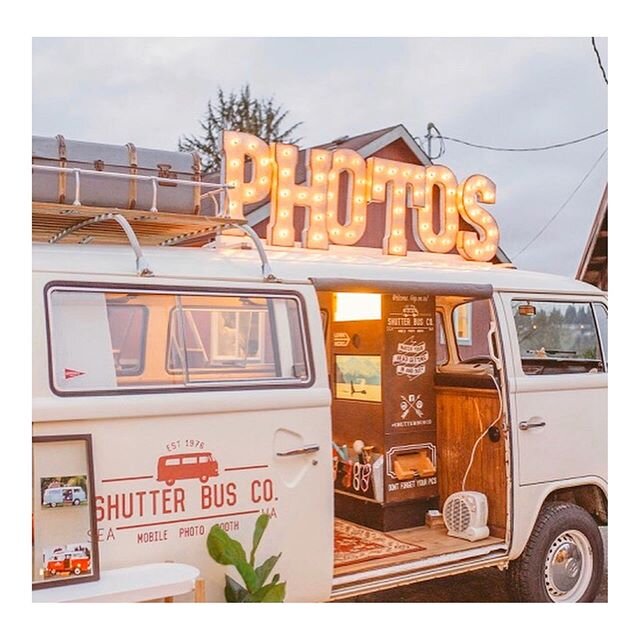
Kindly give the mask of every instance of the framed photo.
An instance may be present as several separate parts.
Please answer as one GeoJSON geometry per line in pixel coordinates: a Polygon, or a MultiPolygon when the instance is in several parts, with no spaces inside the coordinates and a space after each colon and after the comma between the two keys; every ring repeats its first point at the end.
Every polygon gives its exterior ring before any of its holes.
{"type": "Polygon", "coordinates": [[[335,360],[336,367],[335,384],[335,398],[371,402],[381,402],[382,395],[381,388],[381,357],[377,355],[336,355],[335,360]]]}
{"type": "Polygon", "coordinates": [[[94,478],[91,435],[86,434],[74,435],[38,436],[32,438],[32,588],[37,589],[99,579],[99,560],[97,539],[91,534],[97,530],[94,494],[94,478]]]}

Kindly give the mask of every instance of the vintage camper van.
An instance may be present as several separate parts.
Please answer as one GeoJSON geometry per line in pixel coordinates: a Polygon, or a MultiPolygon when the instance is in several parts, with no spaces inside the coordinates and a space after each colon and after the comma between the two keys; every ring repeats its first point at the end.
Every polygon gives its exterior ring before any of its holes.
{"type": "MultiPolygon", "coordinates": [[[[568,278],[518,270],[490,259],[472,260],[462,252],[408,251],[404,254],[336,243],[317,248],[273,242],[286,226],[272,226],[264,244],[238,214],[206,216],[84,206],[77,203],[34,202],[33,289],[33,429],[35,435],[92,434],[97,530],[101,569],[164,561],[191,563],[201,571],[209,600],[224,600],[224,575],[231,570],[212,561],[205,548],[208,531],[216,524],[250,549],[254,523],[261,512],[272,516],[259,551],[266,557],[282,553],[277,566],[289,601],[326,601],[489,567],[505,569],[514,598],[526,601],[590,601],[595,597],[603,574],[604,554],[599,526],[607,524],[607,297],[602,291],[568,278]],[[207,246],[150,246],[198,237],[207,235],[207,246]]],[[[243,181],[259,185],[259,171],[243,181]]]]}
{"type": "Polygon", "coordinates": [[[61,505],[79,505],[87,500],[87,495],[83,488],[79,486],[65,486],[61,487],[54,487],[45,489],[42,502],[44,506],[53,507],[61,505]]]}

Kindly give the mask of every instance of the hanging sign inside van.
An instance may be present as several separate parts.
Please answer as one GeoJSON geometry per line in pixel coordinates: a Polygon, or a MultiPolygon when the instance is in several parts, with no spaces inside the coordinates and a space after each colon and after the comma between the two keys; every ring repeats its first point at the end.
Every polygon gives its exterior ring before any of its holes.
{"type": "Polygon", "coordinates": [[[496,254],[500,233],[494,218],[481,204],[495,204],[496,186],[487,176],[475,174],[459,182],[451,170],[441,165],[424,166],[376,157],[364,158],[353,149],[311,149],[306,154],[305,180],[300,184],[295,182],[299,151],[296,145],[281,143],[266,143],[257,137],[243,132],[225,131],[223,135],[223,182],[232,186],[225,195],[225,212],[235,218],[244,216],[244,206],[261,202],[270,196],[270,214],[266,238],[268,245],[294,246],[295,238],[294,216],[298,207],[305,211],[302,246],[311,249],[328,249],[330,244],[357,245],[367,229],[368,204],[374,202],[385,203],[385,227],[382,248],[384,254],[400,256],[407,254],[406,215],[413,215],[413,235],[418,247],[427,252],[448,253],[455,249],[467,260],[490,261],[496,254]],[[439,207],[433,207],[434,195],[439,196],[439,207]],[[440,224],[433,224],[437,215],[440,224]]]}

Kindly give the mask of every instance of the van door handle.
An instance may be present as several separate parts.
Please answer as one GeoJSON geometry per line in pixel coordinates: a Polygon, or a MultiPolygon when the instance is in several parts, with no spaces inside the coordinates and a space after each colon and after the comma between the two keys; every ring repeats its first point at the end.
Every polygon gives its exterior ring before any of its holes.
{"type": "Polygon", "coordinates": [[[282,457],[298,455],[302,455],[316,452],[320,450],[320,446],[316,444],[311,444],[309,445],[304,445],[303,447],[281,452],[277,452],[276,455],[282,457]]]}
{"type": "Polygon", "coordinates": [[[523,421],[519,423],[519,429],[525,431],[532,428],[541,428],[546,426],[546,422],[540,419],[531,419],[527,421],[523,421]]]}

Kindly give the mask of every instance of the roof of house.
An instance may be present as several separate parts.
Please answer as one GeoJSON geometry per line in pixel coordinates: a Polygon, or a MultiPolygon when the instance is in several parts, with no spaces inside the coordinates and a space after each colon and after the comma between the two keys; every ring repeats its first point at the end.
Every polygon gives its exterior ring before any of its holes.
{"type": "MultiPolygon", "coordinates": [[[[432,164],[427,155],[403,124],[398,124],[389,127],[352,136],[343,136],[326,143],[315,145],[313,147],[333,150],[342,148],[356,150],[362,157],[367,158],[374,155],[383,148],[399,140],[403,141],[419,162],[424,165],[432,164]]],[[[250,224],[255,225],[267,218],[270,211],[270,199],[266,197],[264,201],[245,207],[245,214],[250,224]]],[[[299,184],[303,182],[306,176],[306,168],[305,163],[299,162],[296,169],[295,183],[299,184]]],[[[303,149],[300,154],[305,153],[310,149],[303,149]]]]}
{"type": "Polygon", "coordinates": [[[604,190],[585,249],[576,274],[576,278],[594,285],[604,290],[608,290],[608,184],[604,190]]]}

